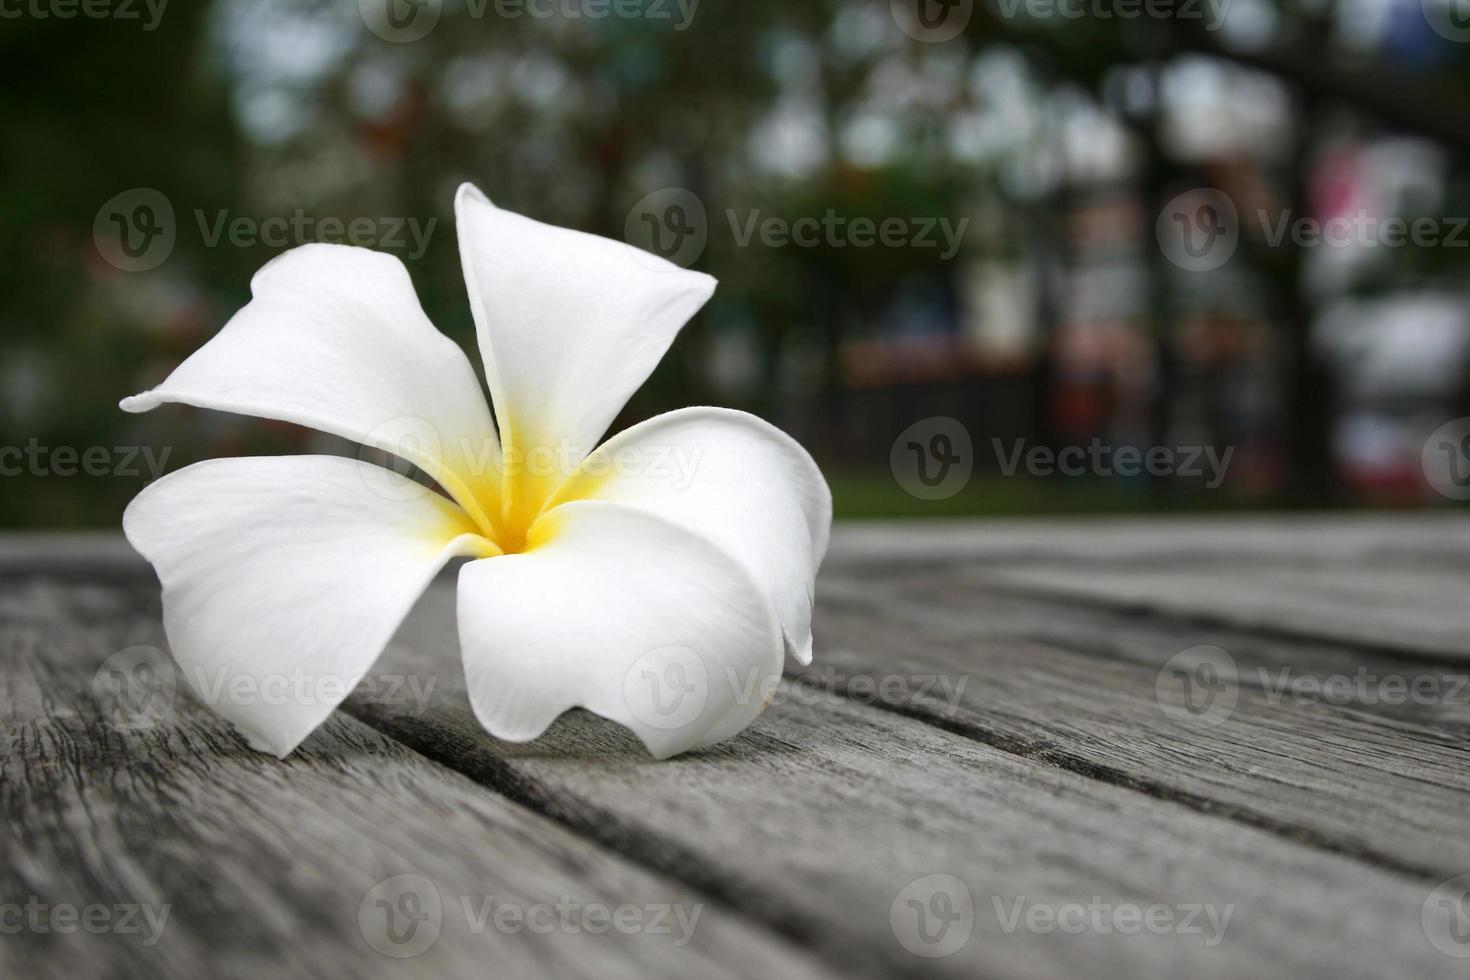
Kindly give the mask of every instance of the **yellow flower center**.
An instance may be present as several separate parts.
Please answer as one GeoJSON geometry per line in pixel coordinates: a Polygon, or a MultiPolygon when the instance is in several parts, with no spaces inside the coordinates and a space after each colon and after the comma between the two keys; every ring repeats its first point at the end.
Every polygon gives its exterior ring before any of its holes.
{"type": "Polygon", "coordinates": [[[557,458],[549,451],[521,453],[508,448],[502,452],[498,470],[467,476],[447,465],[440,466],[439,482],[469,518],[469,526],[462,527],[462,533],[479,534],[495,551],[487,550],[487,555],[524,553],[548,541],[554,527],[548,513],[555,505],[588,496],[599,482],[574,468],[570,473],[563,472],[562,467],[572,465],[573,461],[548,462],[557,458]]]}

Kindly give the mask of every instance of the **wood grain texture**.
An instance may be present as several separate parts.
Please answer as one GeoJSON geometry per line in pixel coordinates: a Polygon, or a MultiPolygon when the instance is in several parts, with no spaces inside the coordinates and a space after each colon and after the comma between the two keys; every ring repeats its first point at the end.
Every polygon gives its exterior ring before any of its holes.
{"type": "MultiPolygon", "coordinates": [[[[0,578],[0,905],[20,907],[0,921],[0,977],[151,977],[578,976],[831,976],[798,948],[696,890],[635,865],[345,717],[338,716],[284,763],[252,751],[223,723],[182,694],[164,709],[119,720],[94,694],[93,673],[115,650],[160,642],[155,584],[95,585],[0,578]],[[377,884],[398,875],[418,875],[409,885],[422,899],[424,937],[437,925],[439,938],[415,959],[385,958],[366,937],[386,921],[377,899],[397,903],[403,892],[377,884]],[[123,906],[148,906],[162,931],[92,933],[42,911],[16,934],[27,904],[107,908],[92,923],[136,927],[148,921],[137,913],[125,924],[123,906]],[[597,913],[581,928],[588,909],[639,906],[623,920],[648,929],[629,933],[605,925],[597,913]],[[527,910],[543,933],[508,916],[501,932],[494,917],[502,904],[527,910]],[[576,907],[564,916],[528,910],[565,901],[576,907]],[[669,907],[670,935],[654,931],[660,907],[669,907]],[[692,930],[677,928],[679,910],[693,917],[692,930]]],[[[418,948],[407,942],[385,948],[404,953],[418,948]]]]}
{"type": "MultiPolygon", "coordinates": [[[[1377,976],[1405,969],[1427,976],[1455,976],[1459,966],[1427,943],[1419,919],[1436,877],[1333,851],[1304,840],[1056,764],[1044,754],[999,747],[894,712],[836,697],[801,698],[789,687],[742,737],[706,752],[655,764],[625,731],[583,713],[572,713],[534,744],[513,746],[486,736],[468,710],[455,664],[451,591],[440,585],[419,606],[385,658],[383,670],[439,679],[431,706],[419,713],[356,696],[348,710],[388,734],[638,861],[710,891],[811,947],[833,963],[879,963],[888,971],[949,976],[1048,977],[1082,974],[1095,977],[1296,975],[1377,976]],[[1222,942],[1209,947],[1200,936],[1008,931],[1006,913],[1020,906],[1203,904],[1234,911],[1222,942]],[[903,944],[891,919],[907,888],[937,873],[963,880],[975,905],[973,936],[960,950],[942,959],[924,960],[903,944]]],[[[1178,765],[1193,765],[1191,746],[1179,746],[1178,765]]]]}
{"type": "Polygon", "coordinates": [[[1470,871],[1470,733],[1461,588],[1470,574],[1470,523],[1452,516],[917,524],[839,527],[818,586],[817,664],[791,674],[772,705],[744,735],[714,749],[656,764],[625,730],[577,711],[529,746],[495,741],[474,722],[465,697],[454,622],[453,570],[430,589],[369,679],[333,720],[284,763],[250,752],[224,724],[183,696],[150,728],[119,719],[92,687],[95,669],[114,650],[162,643],[153,577],[115,536],[0,537],[0,976],[567,976],[596,975],[1018,977],[1465,977],[1467,961],[1447,956],[1425,933],[1440,881],[1470,871]],[[662,934],[506,933],[472,921],[490,895],[504,902],[700,906],[702,915],[687,947],[662,934]],[[423,876],[443,901],[440,939],[417,959],[388,960],[369,948],[358,913],[377,882],[406,873],[423,876]],[[114,934],[5,933],[4,904],[32,896],[72,904],[171,903],[170,917],[157,945],[114,934]],[[1225,712],[1181,713],[1161,678],[1180,652],[1218,646],[1230,656],[1233,703],[1225,712]],[[1317,682],[1358,671],[1431,681],[1438,696],[1397,702],[1281,696],[1280,676],[1317,682]],[[1173,916],[1174,927],[1120,929],[1107,918],[1118,910],[1173,916]]]}
{"type": "Polygon", "coordinates": [[[1320,649],[1311,657],[1293,657],[1278,645],[1196,627],[1140,622],[1122,615],[989,594],[947,576],[885,581],[883,591],[833,574],[826,583],[817,621],[819,664],[796,672],[814,687],[874,701],[1024,755],[1234,818],[1409,873],[1432,877],[1445,867],[1470,867],[1470,840],[1462,834],[1470,801],[1470,734],[1465,723],[1470,687],[1464,672],[1438,663],[1366,659],[1357,651],[1320,649]],[[1221,711],[1197,716],[1182,710],[1182,690],[1162,668],[1183,652],[1206,643],[1226,652],[1237,671],[1221,711]],[[1386,679],[1457,702],[1384,706],[1327,700],[1321,696],[1293,695],[1282,687],[1282,670],[1296,683],[1358,674],[1377,683],[1365,691],[1392,694],[1386,679]],[[883,679],[896,679],[885,697],[883,679]]]}
{"type": "Polygon", "coordinates": [[[1097,517],[1058,519],[954,520],[849,523],[835,528],[829,558],[837,565],[915,563],[934,565],[956,560],[994,565],[1005,563],[1092,561],[1121,562],[1178,559],[1206,560],[1236,558],[1257,562],[1309,558],[1327,566],[1378,561],[1385,558],[1432,559],[1470,565],[1470,522],[1458,514],[1366,514],[1288,515],[1097,517]]]}
{"type": "Polygon", "coordinates": [[[847,567],[956,566],[1020,595],[1054,596],[1074,605],[1084,603],[1197,620],[1215,625],[1268,631],[1295,640],[1329,639],[1353,646],[1461,660],[1470,659],[1470,606],[1463,601],[1470,588],[1470,520],[1448,515],[1315,517],[1294,515],[1273,517],[1098,519],[1063,521],[950,522],[860,526],[833,538],[834,563],[847,567]]]}
{"type": "Polygon", "coordinates": [[[937,571],[915,566],[878,573],[875,569],[832,568],[823,581],[825,596],[837,611],[874,603],[912,623],[914,616],[892,608],[889,599],[915,603],[920,621],[940,620],[956,639],[1039,643],[1093,657],[1135,663],[1157,673],[1172,657],[1200,645],[1220,646],[1237,662],[1239,686],[1262,692],[1273,705],[1284,684],[1305,679],[1338,686],[1314,697],[1311,684],[1301,684],[1302,695],[1291,700],[1339,705],[1345,710],[1376,715],[1457,735],[1470,731],[1470,668],[1454,660],[1417,652],[1373,650],[1332,640],[1284,638],[1274,631],[1229,626],[1160,611],[1098,603],[1078,603],[1043,592],[1030,593],[997,583],[987,567],[953,566],[937,571]],[[1417,691],[1398,692],[1394,677],[1420,681],[1417,691]],[[1342,694],[1340,677],[1353,679],[1352,692],[1342,694]],[[1358,696],[1359,686],[1365,686],[1374,696],[1358,696]]]}
{"type": "Polygon", "coordinates": [[[1145,567],[1125,565],[1038,564],[985,572],[988,581],[1021,594],[1054,596],[1067,601],[1154,612],[1232,627],[1260,630],[1297,639],[1328,639],[1366,649],[1470,661],[1470,608],[1463,599],[1470,591],[1470,569],[1459,563],[1428,559],[1380,558],[1368,565],[1314,561],[1228,561],[1176,560],[1151,563],[1145,567]]]}

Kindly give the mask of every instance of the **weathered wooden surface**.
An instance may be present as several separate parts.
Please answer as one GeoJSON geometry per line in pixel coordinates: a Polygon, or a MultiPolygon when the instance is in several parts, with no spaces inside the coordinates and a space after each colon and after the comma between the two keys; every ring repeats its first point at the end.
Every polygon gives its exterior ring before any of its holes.
{"type": "Polygon", "coordinates": [[[0,975],[637,976],[1241,977],[1470,977],[1470,906],[1447,880],[1470,871],[1470,611],[1470,520],[1383,518],[840,527],[818,587],[817,663],[791,673],[771,708],[741,737],[712,750],[657,764],[621,729],[576,711],[532,745],[498,743],[476,725],[463,695],[449,576],[432,586],[374,672],[334,721],[284,763],[250,752],[224,725],[180,694],[157,724],[118,717],[98,695],[93,672],[116,650],[162,643],[152,577],[111,538],[0,542],[0,820],[0,975]],[[701,910],[685,945],[660,932],[509,931],[480,916],[489,897],[519,908],[558,902],[701,910]],[[156,944],[111,932],[5,931],[4,905],[35,897],[52,903],[172,906],[156,944]],[[385,878],[418,874],[442,897],[438,940],[413,959],[385,957],[369,942],[385,878]],[[1188,711],[1177,671],[1224,655],[1229,674],[1206,710],[1188,711]]]}
{"type": "Polygon", "coordinates": [[[93,669],[116,649],[162,641],[151,585],[74,585],[8,580],[0,594],[0,706],[5,742],[0,762],[0,905],[36,902],[43,927],[0,936],[0,976],[357,977],[368,975],[483,976],[489,959],[497,976],[746,976],[750,973],[831,976],[803,951],[682,883],[639,867],[348,718],[337,718],[284,763],[252,751],[222,722],[181,696],[148,727],[113,726],[92,693],[93,669]],[[664,906],[698,916],[685,944],[682,934],[494,931],[494,910],[502,903],[526,909],[566,898],[581,907],[664,906]],[[386,958],[369,943],[366,930],[383,921],[378,899],[394,902],[400,894],[374,886],[408,874],[425,907],[439,901],[438,940],[413,959],[386,958]],[[59,932],[40,905],[116,910],[142,905],[129,925],[162,924],[140,933],[59,932]]]}

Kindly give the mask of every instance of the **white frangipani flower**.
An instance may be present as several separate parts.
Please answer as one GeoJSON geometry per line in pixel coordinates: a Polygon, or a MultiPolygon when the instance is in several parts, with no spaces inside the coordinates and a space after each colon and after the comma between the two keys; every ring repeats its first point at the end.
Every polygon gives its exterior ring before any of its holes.
{"type": "Polygon", "coordinates": [[[709,407],[675,411],[634,426],[588,453],[715,287],[715,281],[614,241],[546,225],[498,208],[467,184],[456,197],[459,246],[495,417],[466,355],[428,322],[401,262],[367,249],[314,243],[281,255],[254,276],[251,302],[160,386],[121,402],[130,413],[173,402],[301,424],[400,456],[434,478],[448,498],[380,466],[333,456],[219,459],[193,465],[145,488],[124,514],[125,534],[162,580],[165,630],[189,685],[260,748],[284,757],[326,718],[369,669],[421,592],[451,557],[471,557],[459,574],[458,621],[468,690],[476,717],[495,736],[518,741],[536,738],[565,710],[578,705],[631,728],[658,758],[714,743],[740,732],[761,710],[787,655],[810,662],[813,578],[827,547],[831,515],[830,491],[806,451],[779,430],[748,414],[709,407]],[[280,678],[335,678],[304,696],[280,678]],[[277,688],[297,696],[258,696],[277,688]]]}

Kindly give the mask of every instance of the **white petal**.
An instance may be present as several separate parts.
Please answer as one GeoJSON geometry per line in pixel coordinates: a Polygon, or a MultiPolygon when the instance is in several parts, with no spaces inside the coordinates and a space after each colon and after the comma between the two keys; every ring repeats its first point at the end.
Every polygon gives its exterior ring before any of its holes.
{"type": "Polygon", "coordinates": [[[427,490],[410,496],[412,481],[361,461],[327,456],[215,459],[183,469],[145,488],[126,509],[123,525],[130,543],[153,564],[163,587],[164,625],[174,657],[194,692],[244,733],[254,747],[285,757],[326,718],[366,673],[420,593],[450,556],[492,553],[459,507],[427,490]],[[371,488],[396,483],[403,493],[378,494],[371,488]]]}
{"type": "Polygon", "coordinates": [[[754,415],[720,408],[690,408],[656,417],[614,436],[583,463],[580,473],[559,490],[553,501],[579,499],[611,501],[653,513],[704,536],[741,562],[766,592],[778,615],[790,654],[804,664],[811,661],[811,622],[815,573],[827,549],[832,514],[830,489],[809,454],[789,436],[754,415]]]}
{"type": "Polygon", "coordinates": [[[548,225],[498,208],[468,183],[458,190],[456,209],[461,259],[502,440],[514,459],[544,449],[556,449],[567,464],[539,486],[548,491],[590,452],[622,407],[657,365],[681,328],[711,297],[716,281],[620,242],[548,225]]]}
{"type": "Polygon", "coordinates": [[[742,566],[706,539],[642,511],[604,502],[572,502],[541,518],[526,552],[467,564],[459,576],[458,613],[469,695],[477,717],[495,736],[519,742],[537,737],[564,711],[577,705],[631,728],[659,759],[719,741],[741,730],[760,712],[780,675],[782,662],[780,630],[768,602],[742,566]]]}
{"type": "Polygon", "coordinates": [[[473,368],[461,349],[432,326],[421,308],[404,265],[392,255],[344,245],[310,244],[284,253],[263,267],[252,280],[252,300],[212,339],[179,366],[161,386],[121,402],[125,411],[142,412],[169,401],[301,424],[402,456],[424,470],[471,511],[497,512],[499,497],[499,445],[487,403],[473,368]]]}

